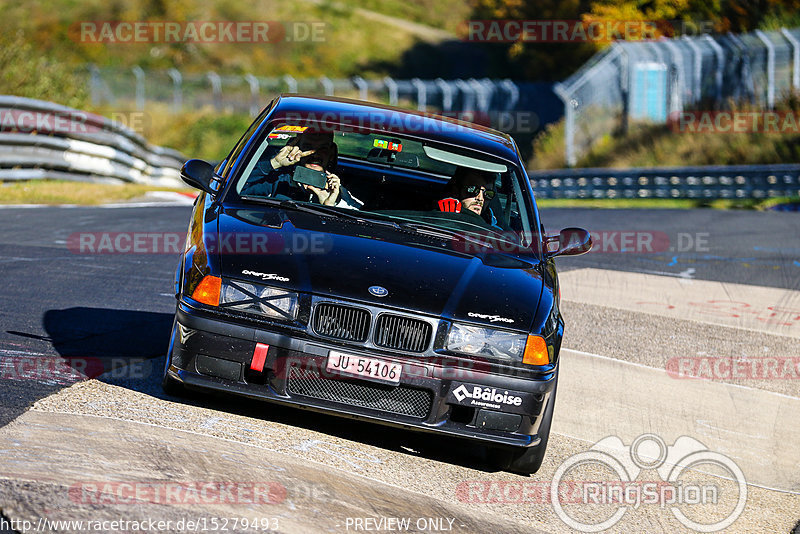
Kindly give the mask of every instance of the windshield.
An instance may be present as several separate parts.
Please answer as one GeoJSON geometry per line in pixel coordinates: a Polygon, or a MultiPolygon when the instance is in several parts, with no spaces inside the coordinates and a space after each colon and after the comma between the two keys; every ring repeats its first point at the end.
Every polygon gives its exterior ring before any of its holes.
{"type": "Polygon", "coordinates": [[[530,253],[530,247],[541,242],[517,170],[507,162],[476,151],[399,136],[345,131],[317,131],[295,124],[277,124],[272,126],[263,143],[253,151],[233,189],[236,195],[246,201],[292,201],[283,205],[313,209],[325,214],[393,222],[405,229],[458,237],[509,253],[530,253]]]}

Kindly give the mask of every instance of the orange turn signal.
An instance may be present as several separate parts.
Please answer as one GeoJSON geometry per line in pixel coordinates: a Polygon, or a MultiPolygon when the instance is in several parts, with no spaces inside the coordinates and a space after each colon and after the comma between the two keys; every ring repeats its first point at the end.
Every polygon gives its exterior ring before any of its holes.
{"type": "Polygon", "coordinates": [[[549,354],[546,342],[541,336],[533,335],[528,335],[523,357],[523,364],[536,365],[540,366],[549,364],[550,362],[549,354]]]}
{"type": "Polygon", "coordinates": [[[200,282],[192,294],[193,299],[204,304],[214,306],[218,306],[219,304],[221,289],[221,278],[209,275],[206,275],[200,282]]]}

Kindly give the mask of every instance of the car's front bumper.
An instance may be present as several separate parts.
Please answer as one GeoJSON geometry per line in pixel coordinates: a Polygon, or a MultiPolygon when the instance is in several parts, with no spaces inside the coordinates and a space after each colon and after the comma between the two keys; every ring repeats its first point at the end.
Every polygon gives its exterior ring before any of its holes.
{"type": "Polygon", "coordinates": [[[484,366],[465,367],[443,359],[417,358],[402,354],[376,353],[331,341],[284,333],[225,320],[181,304],[176,313],[176,325],[173,331],[167,371],[171,377],[191,389],[211,390],[359,419],[413,429],[457,436],[491,443],[523,447],[536,446],[540,441],[537,434],[543,409],[554,385],[554,372],[532,378],[496,374],[484,366]],[[331,378],[325,370],[329,350],[400,363],[404,366],[399,385],[392,386],[357,378],[331,378]],[[500,395],[505,391],[524,396],[525,414],[516,409],[459,406],[451,392],[462,384],[496,389],[500,395]],[[262,372],[250,369],[256,343],[270,345],[262,372]]]}

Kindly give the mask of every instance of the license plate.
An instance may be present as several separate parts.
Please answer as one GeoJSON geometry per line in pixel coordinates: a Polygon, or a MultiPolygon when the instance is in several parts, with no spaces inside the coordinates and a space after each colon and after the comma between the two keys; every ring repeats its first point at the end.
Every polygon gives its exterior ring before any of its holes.
{"type": "Polygon", "coordinates": [[[336,351],[329,351],[326,368],[328,372],[337,372],[343,374],[394,384],[398,384],[400,379],[402,365],[398,363],[387,362],[379,359],[341,353],[336,351]]]}

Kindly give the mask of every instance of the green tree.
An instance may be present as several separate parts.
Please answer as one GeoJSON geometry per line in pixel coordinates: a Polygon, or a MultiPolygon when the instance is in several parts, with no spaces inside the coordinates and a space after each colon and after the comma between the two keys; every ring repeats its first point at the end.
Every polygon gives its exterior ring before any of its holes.
{"type": "MultiPolygon", "coordinates": [[[[683,34],[693,35],[712,32],[747,32],[757,29],[775,29],[782,26],[793,27],[800,25],[800,0],[568,0],[561,2],[557,0],[526,1],[522,0],[473,0],[472,20],[562,20],[590,22],[617,23],[647,23],[648,33],[643,35],[634,31],[621,33],[631,39],[670,37],[683,34]]],[[[542,80],[562,80],[579,68],[597,51],[609,45],[612,41],[604,39],[570,43],[525,42],[521,39],[510,43],[490,43],[486,45],[494,55],[496,64],[512,77],[542,80]]]]}
{"type": "Polygon", "coordinates": [[[87,105],[86,79],[76,73],[72,67],[50,61],[29,43],[22,32],[0,34],[0,93],[51,101],[79,109],[83,108],[87,105]]]}
{"type": "MultiPolygon", "coordinates": [[[[593,44],[586,42],[535,42],[519,40],[511,43],[487,43],[486,47],[494,54],[496,62],[502,65],[508,76],[517,79],[544,80],[563,80],[591,57],[598,50],[593,44]]],[[[590,0],[542,0],[535,3],[521,0],[475,0],[472,20],[511,20],[552,21],[559,20],[580,21],[583,14],[588,13],[591,7],[590,0]]]]}

